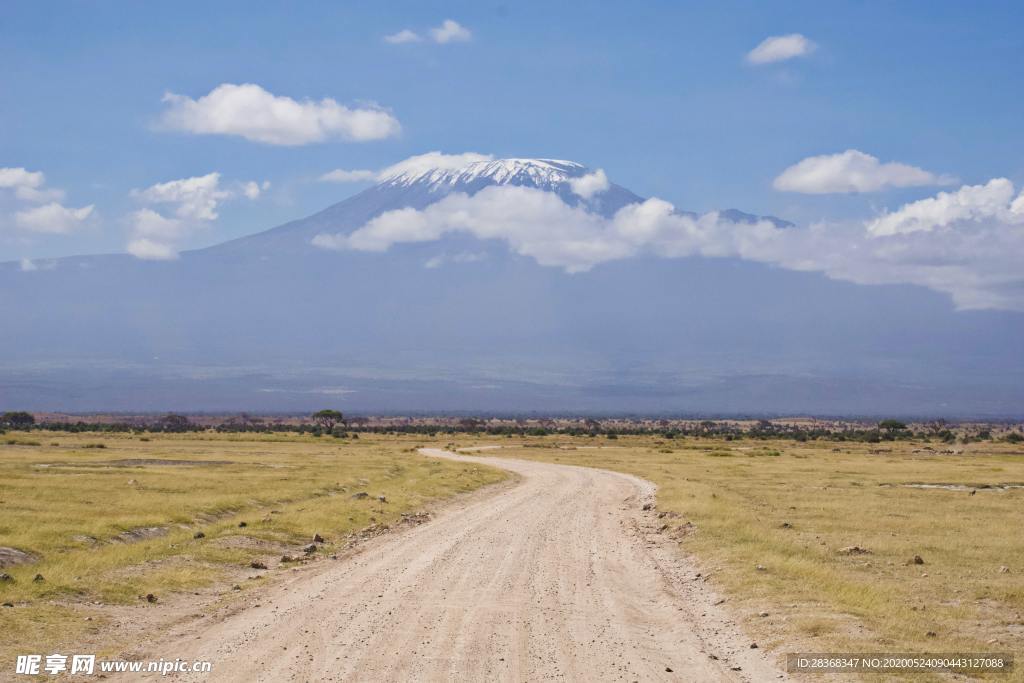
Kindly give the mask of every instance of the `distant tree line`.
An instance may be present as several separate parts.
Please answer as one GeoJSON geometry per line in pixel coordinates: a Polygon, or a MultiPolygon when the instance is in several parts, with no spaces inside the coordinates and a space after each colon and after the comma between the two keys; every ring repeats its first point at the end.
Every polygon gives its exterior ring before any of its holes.
{"type": "MultiPolygon", "coordinates": [[[[709,420],[672,426],[665,421],[624,424],[619,420],[609,424],[589,417],[569,424],[560,424],[553,420],[526,421],[510,420],[492,422],[478,418],[468,417],[449,422],[390,425],[372,425],[364,418],[346,419],[342,412],[332,409],[316,411],[305,421],[295,424],[272,421],[242,413],[213,426],[192,421],[185,415],[169,413],[158,418],[144,421],[85,422],[37,421],[30,412],[16,411],[0,413],[0,429],[36,430],[79,432],[176,433],[211,431],[226,433],[286,433],[309,434],[317,437],[358,438],[358,433],[377,434],[414,434],[430,436],[467,434],[498,437],[520,437],[556,435],[616,439],[621,436],[657,436],[668,440],[703,437],[730,440],[754,440],[787,439],[799,441],[861,442],[874,443],[912,440],[948,443],[995,440],[990,428],[953,430],[945,421],[939,420],[913,429],[904,422],[894,419],[885,419],[874,425],[848,426],[787,424],[761,420],[747,428],[734,422],[709,420]]],[[[1024,443],[1024,435],[1012,431],[997,438],[1010,443],[1024,443]]]]}

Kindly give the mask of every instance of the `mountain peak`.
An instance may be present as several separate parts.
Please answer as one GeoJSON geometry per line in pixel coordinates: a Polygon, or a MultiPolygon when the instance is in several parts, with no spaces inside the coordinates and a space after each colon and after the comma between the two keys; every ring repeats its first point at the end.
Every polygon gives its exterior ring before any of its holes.
{"type": "Polygon", "coordinates": [[[406,168],[395,168],[396,173],[385,178],[381,184],[396,186],[427,185],[432,189],[447,189],[459,185],[489,184],[506,185],[521,185],[544,188],[549,188],[566,183],[569,179],[584,175],[587,169],[584,165],[566,160],[519,158],[473,160],[458,166],[438,166],[406,168]]]}

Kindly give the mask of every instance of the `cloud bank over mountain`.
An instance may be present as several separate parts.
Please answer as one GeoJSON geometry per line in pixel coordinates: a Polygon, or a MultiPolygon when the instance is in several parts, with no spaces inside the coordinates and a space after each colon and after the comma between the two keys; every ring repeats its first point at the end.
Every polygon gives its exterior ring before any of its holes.
{"type": "MultiPolygon", "coordinates": [[[[454,233],[503,243],[514,253],[532,258],[538,263],[578,274],[608,262],[645,255],[672,258],[690,257],[737,258],[800,271],[824,272],[827,276],[860,284],[913,284],[949,294],[958,308],[1024,310],[1024,275],[1015,256],[1024,253],[1024,194],[1015,198],[1012,183],[1004,179],[919,201],[866,221],[823,222],[806,227],[781,227],[770,220],[738,221],[715,211],[699,216],[681,211],[658,197],[631,203],[606,216],[596,210],[609,179],[600,171],[560,179],[586,202],[573,205],[549,189],[500,185],[487,187],[474,194],[452,193],[423,208],[402,208],[383,212],[352,232],[317,234],[312,244],[325,249],[383,252],[398,244],[434,242],[454,233]]],[[[443,163],[433,167],[419,157],[391,168],[443,184],[446,177],[470,177],[480,172],[481,162],[462,163],[475,155],[441,155],[443,163]]],[[[499,160],[511,174],[531,165],[529,160],[499,160]]],[[[892,168],[881,172],[892,176],[892,168]]]]}
{"type": "Polygon", "coordinates": [[[1005,178],[996,178],[983,185],[965,186],[954,192],[941,192],[935,196],[910,203],[893,212],[884,214],[868,223],[868,230],[875,236],[891,236],[917,232],[927,232],[969,224],[978,226],[987,225],[1011,235],[1019,235],[1024,227],[1024,191],[1015,196],[1015,190],[1012,182],[1005,178]]]}

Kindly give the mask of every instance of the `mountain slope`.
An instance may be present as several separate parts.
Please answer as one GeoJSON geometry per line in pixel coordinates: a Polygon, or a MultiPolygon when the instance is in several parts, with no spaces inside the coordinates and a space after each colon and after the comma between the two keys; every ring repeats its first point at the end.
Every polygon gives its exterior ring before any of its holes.
{"type": "MultiPolygon", "coordinates": [[[[183,255],[175,262],[147,262],[119,255],[62,259],[54,269],[23,273],[13,264],[0,265],[0,408],[140,410],[303,410],[329,404],[352,410],[446,410],[769,413],[775,412],[1005,415],[1024,412],[1024,370],[1019,350],[1007,341],[1024,335],[1024,315],[998,312],[956,313],[942,295],[914,287],[865,287],[731,259],[641,257],[613,262],[573,275],[541,266],[494,243],[456,234],[435,242],[397,245],[385,253],[323,251],[310,243],[318,233],[351,232],[386,210],[424,207],[456,191],[471,194],[498,184],[543,189],[607,215],[642,198],[615,184],[588,201],[571,190],[571,181],[590,172],[576,163],[550,160],[502,160],[453,169],[426,169],[394,176],[315,215],[254,235],[183,255]]],[[[733,221],[756,219],[734,211],[733,221]]]]}

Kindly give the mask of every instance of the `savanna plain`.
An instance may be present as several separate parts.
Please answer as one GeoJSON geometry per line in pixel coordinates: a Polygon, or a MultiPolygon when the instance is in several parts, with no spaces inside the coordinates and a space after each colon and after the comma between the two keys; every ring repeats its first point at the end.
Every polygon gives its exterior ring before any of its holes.
{"type": "MultiPolygon", "coordinates": [[[[517,483],[515,475],[483,463],[494,457],[598,468],[638,476],[656,485],[656,499],[647,514],[655,528],[700,570],[692,578],[720,596],[719,602],[768,657],[781,662],[786,652],[1022,652],[1024,631],[1024,445],[987,440],[955,447],[907,440],[880,443],[644,436],[603,437],[362,434],[340,438],[305,434],[121,434],[11,431],[0,437],[0,556],[4,563],[0,585],[0,660],[8,673],[17,654],[69,650],[129,658],[152,636],[210,613],[236,610],[296,571],[345,558],[368,540],[425,523],[454,496],[483,496],[517,483]],[[440,448],[479,457],[472,462],[426,457],[419,448],[440,448]]],[[[998,680],[1024,680],[1019,668],[998,680]]]]}

